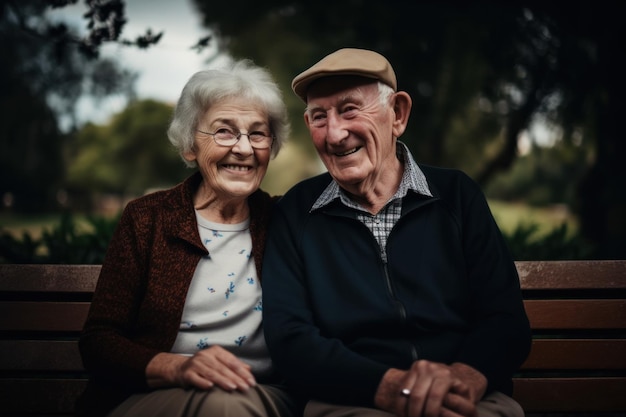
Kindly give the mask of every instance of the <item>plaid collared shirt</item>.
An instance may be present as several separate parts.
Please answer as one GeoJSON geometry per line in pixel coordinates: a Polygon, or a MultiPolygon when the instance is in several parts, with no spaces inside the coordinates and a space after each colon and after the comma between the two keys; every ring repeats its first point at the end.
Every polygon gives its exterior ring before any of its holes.
{"type": "Polygon", "coordinates": [[[397,157],[404,162],[404,171],[401,182],[396,192],[379,212],[373,215],[351,199],[347,193],[340,187],[336,181],[332,181],[316,201],[310,211],[317,210],[338,198],[346,206],[357,211],[357,219],[365,224],[372,233],[379,245],[382,258],[386,263],[386,245],[388,237],[393,227],[400,217],[402,209],[402,198],[406,196],[409,190],[427,196],[432,196],[425,176],[413,158],[407,146],[398,140],[397,145],[397,157]]]}

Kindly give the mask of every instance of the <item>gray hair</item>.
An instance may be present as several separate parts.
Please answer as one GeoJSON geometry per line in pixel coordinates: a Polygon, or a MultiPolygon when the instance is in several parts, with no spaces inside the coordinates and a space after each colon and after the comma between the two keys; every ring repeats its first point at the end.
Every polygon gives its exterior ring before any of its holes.
{"type": "Polygon", "coordinates": [[[380,102],[380,104],[384,106],[389,105],[389,99],[395,92],[392,87],[384,83],[379,81],[377,84],[378,84],[378,90],[380,102]]]}
{"type": "MultiPolygon", "coordinates": [[[[195,133],[200,119],[213,104],[224,98],[231,97],[241,97],[264,106],[268,114],[270,128],[275,137],[271,150],[271,158],[275,157],[289,136],[290,128],[287,111],[280,89],[266,69],[257,66],[249,60],[241,60],[233,63],[228,68],[201,71],[194,74],[185,85],[174,110],[173,115],[167,134],[170,141],[177,149],[181,156],[193,149],[195,133]]],[[[183,159],[189,167],[196,167],[196,162],[183,159]]]]}

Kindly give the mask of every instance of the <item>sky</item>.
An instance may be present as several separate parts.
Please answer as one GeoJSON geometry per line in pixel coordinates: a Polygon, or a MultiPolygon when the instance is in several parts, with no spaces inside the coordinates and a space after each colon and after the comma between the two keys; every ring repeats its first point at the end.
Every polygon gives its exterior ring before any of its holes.
{"type": "MultiPolygon", "coordinates": [[[[101,49],[101,56],[117,58],[123,67],[139,74],[135,85],[137,96],[141,99],[149,98],[171,103],[176,101],[184,85],[194,72],[213,66],[218,66],[224,62],[224,58],[219,56],[209,62],[209,57],[216,54],[216,49],[206,49],[201,54],[190,48],[201,38],[211,33],[201,25],[201,15],[197,13],[191,0],[126,0],[126,12],[127,22],[123,29],[122,37],[131,40],[144,33],[149,28],[153,33],[164,32],[158,44],[143,50],[136,48],[109,43],[101,49]]],[[[126,103],[121,97],[115,97],[97,104],[87,100],[81,101],[79,109],[79,121],[106,122],[112,114],[123,110],[126,103]]],[[[77,4],[56,10],[51,14],[76,26],[85,34],[86,20],[81,17],[87,10],[84,1],[80,0],[77,4]]]]}

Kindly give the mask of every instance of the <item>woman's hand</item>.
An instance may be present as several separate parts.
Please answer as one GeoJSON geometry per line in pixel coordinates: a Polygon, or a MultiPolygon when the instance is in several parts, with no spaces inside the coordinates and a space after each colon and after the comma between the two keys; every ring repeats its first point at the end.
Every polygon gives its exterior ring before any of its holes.
{"type": "Polygon", "coordinates": [[[227,391],[239,390],[244,391],[257,384],[250,370],[250,366],[239,359],[234,355],[221,347],[216,345],[203,350],[190,357],[169,353],[161,353],[155,356],[149,363],[146,369],[148,385],[154,388],[169,386],[192,387],[207,390],[216,385],[227,391]]]}

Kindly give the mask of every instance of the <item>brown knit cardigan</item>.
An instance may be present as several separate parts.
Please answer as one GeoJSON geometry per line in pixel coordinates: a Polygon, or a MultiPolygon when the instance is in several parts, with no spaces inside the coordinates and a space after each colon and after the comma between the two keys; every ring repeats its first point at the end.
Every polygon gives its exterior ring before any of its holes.
{"type": "MultiPolygon", "coordinates": [[[[144,196],[129,203],[125,209],[107,251],[89,313],[79,344],[84,364],[92,377],[76,407],[77,415],[104,416],[131,394],[148,390],[145,373],[146,365],[157,353],[170,351],[176,338],[189,285],[199,260],[209,253],[200,240],[193,203],[193,196],[202,181],[201,175],[197,173],[174,188],[144,196]]],[[[265,243],[266,229],[276,197],[272,197],[259,189],[248,198],[251,213],[250,226],[252,249],[258,276],[261,277],[261,264],[265,243]]]]}

